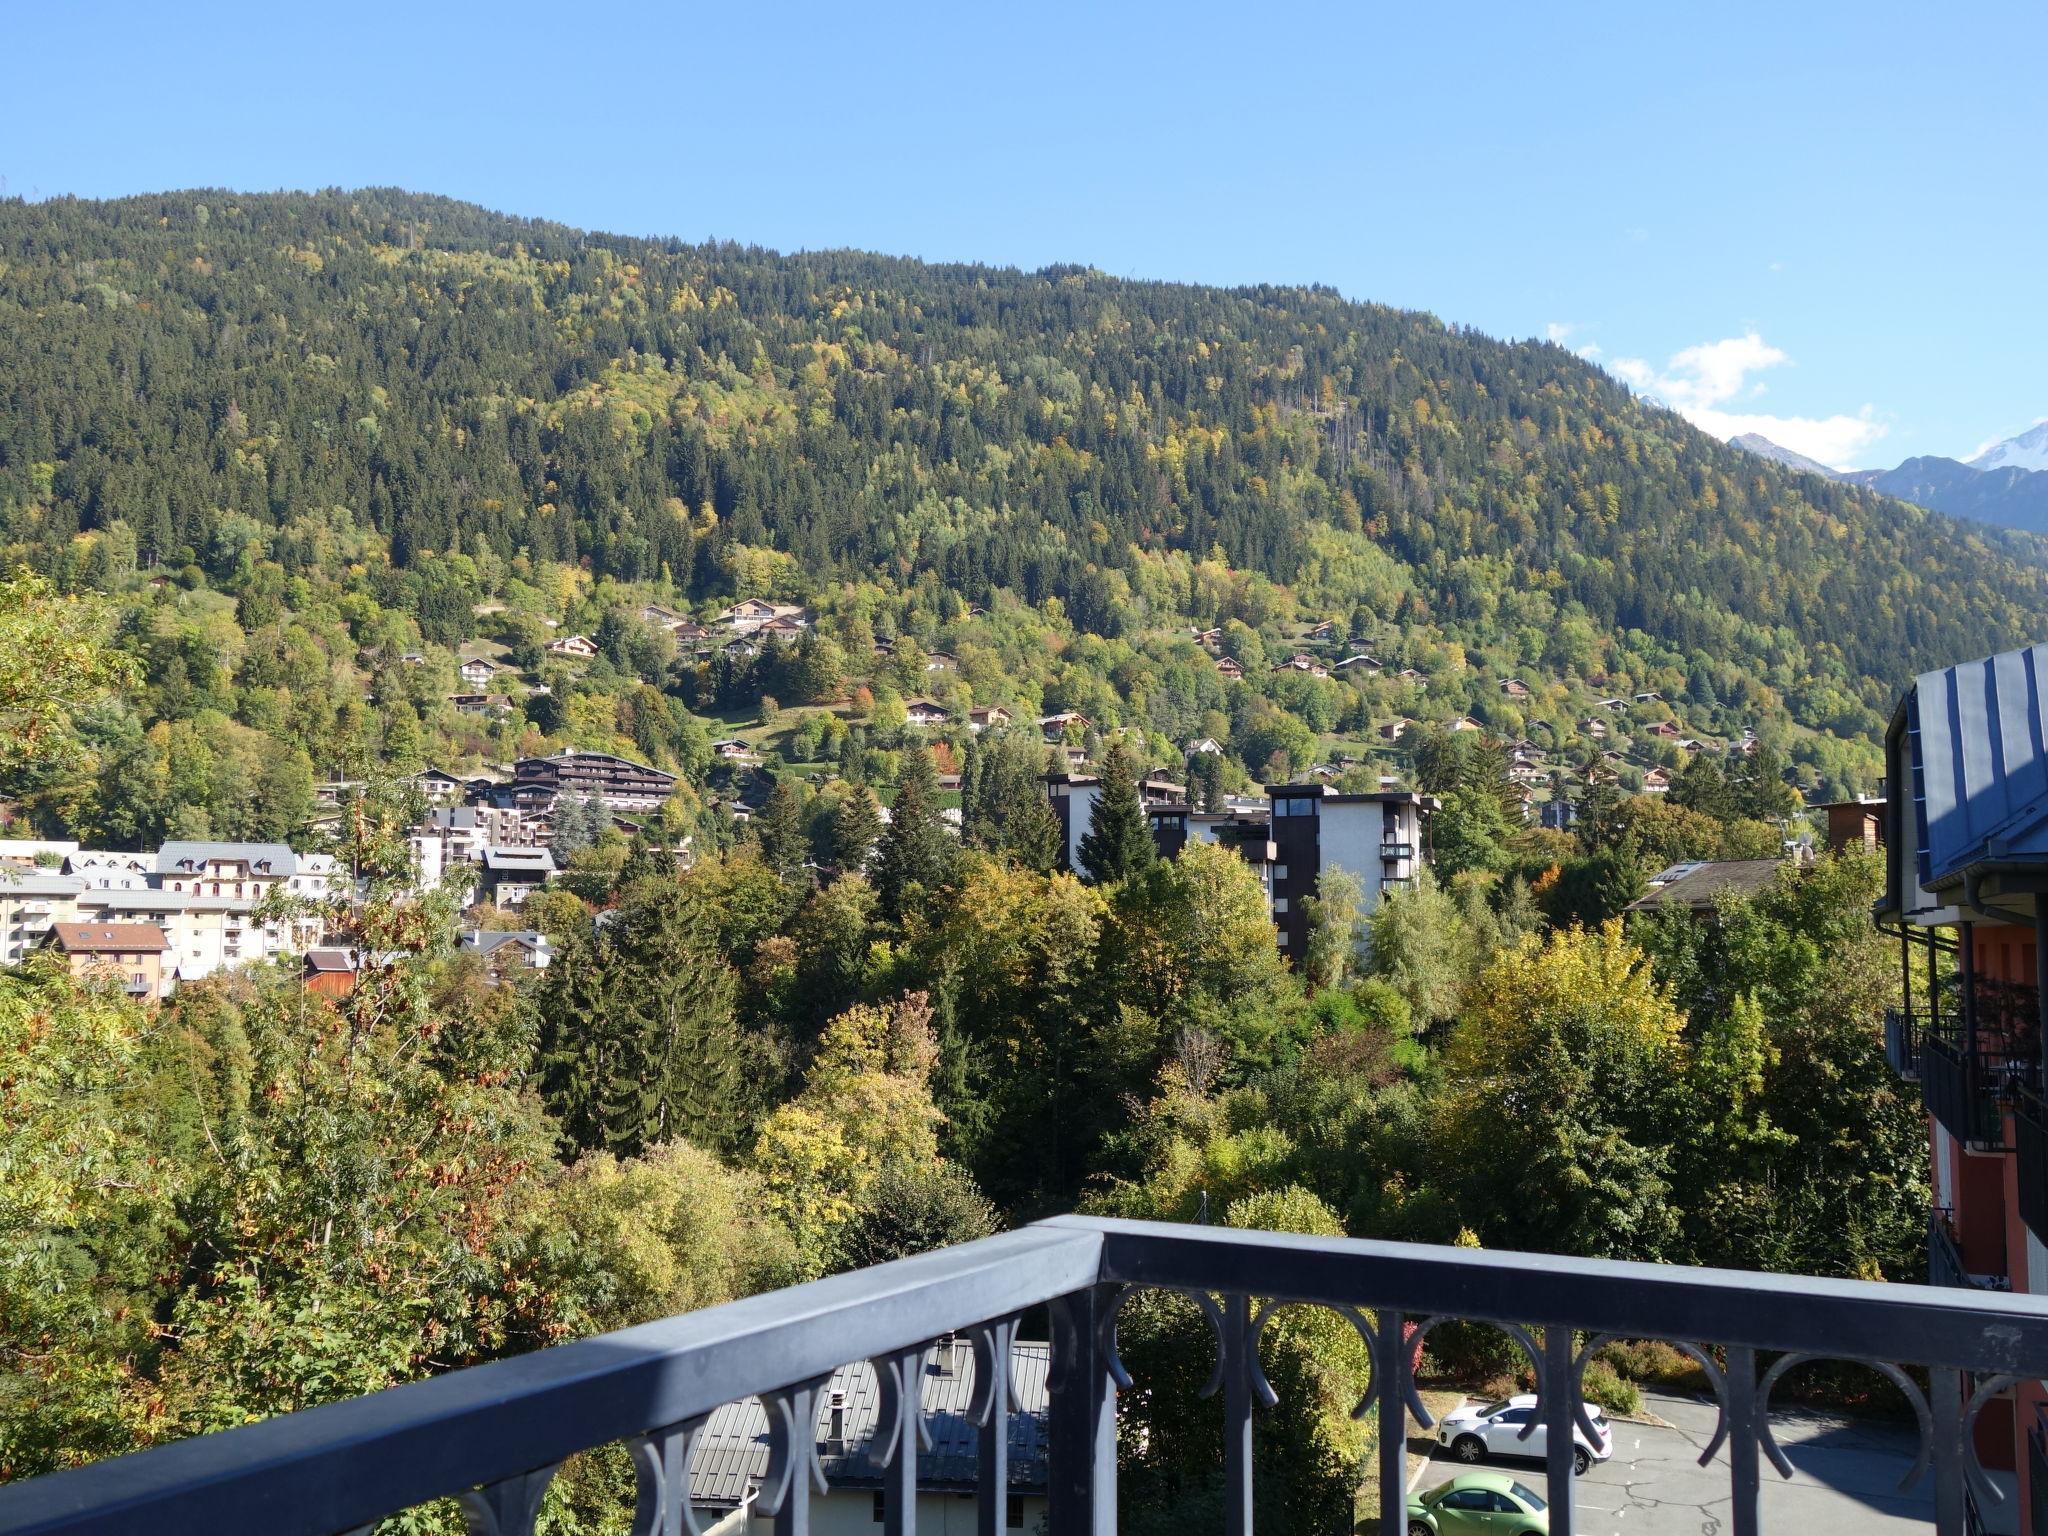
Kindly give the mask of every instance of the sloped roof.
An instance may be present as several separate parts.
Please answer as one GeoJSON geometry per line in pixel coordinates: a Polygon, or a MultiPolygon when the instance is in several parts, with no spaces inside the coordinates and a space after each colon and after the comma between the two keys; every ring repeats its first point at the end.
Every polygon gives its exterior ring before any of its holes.
{"type": "Polygon", "coordinates": [[[554,873],[556,868],[550,849],[537,846],[494,846],[483,849],[483,861],[487,869],[493,872],[535,872],[554,873]]]}
{"type": "Polygon", "coordinates": [[[1922,883],[1941,882],[1975,863],[1997,859],[2048,859],[2048,644],[2039,644],[1920,675],[1903,700],[1912,786],[1926,857],[1922,883]]]}
{"type": "Polygon", "coordinates": [[[538,952],[548,952],[552,945],[545,934],[532,930],[471,930],[460,935],[457,947],[487,955],[508,943],[515,943],[538,952]]]}
{"type": "Polygon", "coordinates": [[[1629,911],[1655,911],[1669,903],[1699,911],[1711,910],[1723,891],[1744,899],[1755,896],[1769,886],[1783,865],[1778,859],[1707,861],[1675,866],[1665,871],[1647,894],[1630,904],[1629,911]]]}
{"type": "Polygon", "coordinates": [[[51,928],[57,946],[72,953],[159,952],[171,946],[161,928],[152,924],[118,923],[55,923],[51,928]]]}
{"type": "MultiPolygon", "coordinates": [[[[933,1447],[917,1456],[920,1488],[968,1491],[979,1482],[978,1431],[968,1416],[975,1374],[971,1351],[963,1341],[955,1351],[956,1368],[940,1373],[935,1350],[926,1357],[920,1400],[933,1447]]],[[[768,1420],[759,1399],[751,1397],[713,1411],[693,1458],[689,1500],[700,1507],[734,1507],[766,1472],[769,1455],[768,1420]]],[[[829,1482],[836,1486],[879,1487],[885,1474],[874,1443],[880,1408],[878,1379],[870,1364],[860,1362],[837,1369],[820,1399],[827,1401],[834,1390],[845,1394],[843,1450],[826,1444],[823,1412],[818,1434],[821,1460],[829,1482]]],[[[1012,1370],[1022,1411],[1010,1416],[1010,1474],[1013,1487],[1040,1490],[1046,1483],[1047,1344],[1021,1341],[1013,1347],[1012,1370]]]]}
{"type": "Polygon", "coordinates": [[[77,895],[86,889],[85,881],[75,876],[40,871],[24,873],[11,869],[0,869],[0,896],[56,896],[77,895]]]}
{"type": "Polygon", "coordinates": [[[161,845],[156,858],[156,872],[161,875],[187,874],[210,860],[237,860],[247,862],[257,873],[288,878],[298,872],[298,857],[286,843],[196,841],[167,841],[161,845]]]}

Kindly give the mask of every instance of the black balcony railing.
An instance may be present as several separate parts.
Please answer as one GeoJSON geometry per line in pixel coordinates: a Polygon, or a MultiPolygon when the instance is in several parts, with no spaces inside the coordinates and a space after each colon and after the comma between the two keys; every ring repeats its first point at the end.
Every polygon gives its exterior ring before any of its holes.
{"type": "Polygon", "coordinates": [[[2048,1244],[2048,1105],[2035,1087],[2024,1087],[2014,1097],[2014,1140],[2019,1212],[2028,1229],[2048,1244]]]}
{"type": "MultiPolygon", "coordinates": [[[[472,1530],[531,1536],[546,1483],[566,1456],[623,1441],[637,1471],[639,1536],[698,1529],[688,1502],[692,1456],[708,1416],[722,1404],[758,1394],[768,1411],[770,1461],[751,1507],[783,1536],[808,1530],[824,1384],[841,1363],[871,1361],[880,1383],[884,1531],[893,1536],[916,1529],[918,1372],[933,1340],[955,1330],[974,1338],[979,1358],[1000,1360],[1022,1314],[1049,1320],[1048,1528],[1056,1536],[1111,1536],[1116,1527],[1117,1393],[1131,1384],[1116,1356],[1117,1309],[1134,1289],[1178,1291],[1202,1306],[1218,1342],[1209,1391],[1223,1394],[1227,1533],[1251,1531],[1253,1417],[1274,1400],[1259,1363],[1259,1336],[1279,1307],[1330,1307],[1356,1328],[1371,1354],[1372,1386],[1358,1411],[1430,1420],[1410,1380],[1422,1336],[1440,1316],[1492,1321],[1527,1351],[1536,1376],[1553,1531],[1574,1530],[1571,1450],[1587,1359],[1603,1335],[1671,1339],[1701,1365],[1720,1404],[1720,1424],[1702,1464],[1724,1446],[1731,1477],[1730,1536],[1757,1536],[1762,1464],[1793,1474],[1768,1425],[1772,1392],[1786,1371],[1812,1357],[1869,1361],[1913,1404],[1923,1448],[1907,1484],[1931,1472],[1939,1536],[1966,1536],[1970,1504],[2003,1500],[1975,1460],[1971,1441],[1980,1408],[2019,1379],[2048,1377],[2048,1302],[2005,1294],[1064,1217],[1003,1235],[0,1489],[0,1530],[22,1536],[252,1532],[288,1536],[351,1532],[441,1496],[461,1501],[472,1530]]],[[[979,1393],[981,1530],[1004,1527],[1009,1393],[979,1393]]],[[[1381,1433],[1374,1472],[1383,1532],[1405,1530],[1406,1435],[1381,1433]]]]}
{"type": "Polygon", "coordinates": [[[1928,1251],[1928,1283],[1933,1286],[1996,1291],[2009,1290],[2009,1282],[2001,1275],[1971,1271],[1966,1267],[1956,1240],[1948,1212],[1938,1209],[1930,1213],[1928,1251]]]}
{"type": "Polygon", "coordinates": [[[2003,1108],[2023,1089],[2040,1087],[2040,1060],[2032,1049],[2010,1049],[1999,1036],[1971,1051],[1960,1042],[1960,1029],[1945,1018],[1940,1026],[1927,1028],[1919,1037],[1919,1072],[1926,1108],[1955,1138],[1976,1147],[2004,1147],[2003,1108]]]}
{"type": "Polygon", "coordinates": [[[1884,1024],[1885,1051],[1888,1064],[1896,1075],[1906,1081],[1918,1080],[1920,1073],[1920,1045],[1925,1023],[1923,1016],[1905,1010],[1891,1009],[1886,1012],[1884,1024]]]}

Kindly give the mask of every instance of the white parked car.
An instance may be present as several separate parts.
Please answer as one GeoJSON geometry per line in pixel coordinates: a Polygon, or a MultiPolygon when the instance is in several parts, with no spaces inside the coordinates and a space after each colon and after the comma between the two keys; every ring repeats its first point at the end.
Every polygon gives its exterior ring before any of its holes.
{"type": "MultiPolygon", "coordinates": [[[[1532,1394],[1523,1394],[1485,1406],[1468,1406],[1445,1416],[1439,1426],[1439,1441],[1460,1461],[1473,1464],[1491,1456],[1544,1460],[1547,1456],[1547,1428],[1537,1417],[1537,1397],[1532,1394]],[[1534,1421],[1534,1427],[1524,1439],[1521,1432],[1534,1421]]],[[[1584,1474],[1594,1462],[1607,1460],[1612,1455],[1613,1435],[1602,1409],[1589,1403],[1585,1408],[1597,1435],[1590,1439],[1582,1426],[1574,1425],[1573,1465],[1575,1473],[1584,1474]]]]}

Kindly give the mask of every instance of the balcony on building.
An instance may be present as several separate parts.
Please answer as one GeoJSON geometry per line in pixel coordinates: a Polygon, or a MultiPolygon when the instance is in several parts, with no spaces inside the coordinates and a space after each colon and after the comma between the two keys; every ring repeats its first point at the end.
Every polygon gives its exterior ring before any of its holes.
{"type": "MultiPolygon", "coordinates": [[[[885,1536],[962,1527],[1105,1536],[1116,1531],[1119,1411],[1134,1383],[1117,1355],[1118,1310],[1137,1291],[1177,1292],[1207,1317],[1216,1363],[1207,1387],[1223,1427],[1223,1532],[1245,1536],[1253,1529],[1255,1428],[1275,1398],[1258,1361],[1260,1333],[1280,1307],[1329,1307],[1358,1331],[1373,1367],[1363,1413],[1431,1419],[1412,1383],[1425,1332],[1448,1317],[1500,1324],[1528,1355],[1550,1454],[1522,1477],[1546,1491],[1552,1530],[1578,1530],[1572,1448],[1584,1369],[1601,1335],[1672,1340],[1700,1353],[1721,1409],[1730,1527],[1756,1532],[1760,1479],[1791,1471],[1768,1434],[1773,1392],[1796,1356],[1885,1362],[1922,1423],[1939,1536],[1970,1536],[1975,1504],[2000,1493],[1975,1460],[1978,1422],[2014,1381],[2048,1377],[2048,1303],[1987,1288],[1958,1258],[1953,1285],[1896,1285],[1066,1216],[961,1245],[0,1488],[0,1530],[26,1536],[354,1533],[443,1497],[458,1500],[470,1531],[533,1536],[549,1480],[567,1457],[622,1444],[635,1471],[635,1533],[881,1528],[885,1536]],[[974,1499],[975,1519],[955,1525],[953,1500],[974,1499]]],[[[1376,1436],[1363,1499],[1386,1532],[1404,1530],[1410,1453],[1406,1434],[1376,1436]]]]}

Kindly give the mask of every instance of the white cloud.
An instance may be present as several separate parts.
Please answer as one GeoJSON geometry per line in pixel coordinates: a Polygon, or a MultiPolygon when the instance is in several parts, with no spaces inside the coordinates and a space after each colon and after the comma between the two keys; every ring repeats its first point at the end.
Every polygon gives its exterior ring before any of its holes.
{"type": "MultiPolygon", "coordinates": [[[[1570,338],[1580,327],[1570,323],[1550,322],[1545,326],[1546,339],[1556,345],[1567,345],[1570,338]]],[[[1585,343],[1572,349],[1575,355],[1590,359],[1599,356],[1602,350],[1597,344],[1585,343]]]]}
{"type": "Polygon", "coordinates": [[[1751,432],[1834,468],[1846,469],[1888,430],[1867,404],[1859,412],[1825,417],[1781,416],[1726,410],[1727,405],[1762,397],[1768,386],[1751,375],[1792,362],[1787,354],[1753,332],[1687,348],[1674,355],[1661,370],[1638,358],[1615,358],[1610,371],[1643,394],[1656,397],[1703,430],[1723,439],[1751,432]]]}

